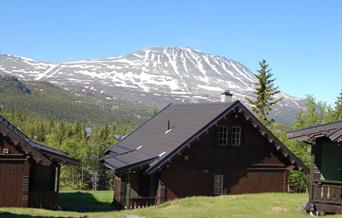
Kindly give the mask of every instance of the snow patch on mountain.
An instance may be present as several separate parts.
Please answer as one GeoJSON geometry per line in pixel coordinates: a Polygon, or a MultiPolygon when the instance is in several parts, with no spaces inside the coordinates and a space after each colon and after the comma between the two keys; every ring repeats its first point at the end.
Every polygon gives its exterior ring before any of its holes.
{"type": "MultiPolygon", "coordinates": [[[[25,80],[46,80],[62,87],[72,90],[77,90],[95,88],[115,97],[122,97],[133,100],[150,102],[157,104],[173,101],[188,102],[217,101],[222,90],[231,90],[234,94],[234,98],[246,102],[245,97],[254,98],[254,86],[258,79],[249,69],[239,62],[224,57],[207,54],[195,49],[187,48],[152,47],[146,49],[121,56],[98,59],[74,61],[56,64],[41,62],[28,58],[5,55],[0,55],[0,74],[10,74],[25,80]]],[[[277,111],[298,112],[303,106],[302,99],[290,96],[282,92],[277,96],[285,98],[277,111]]]]}

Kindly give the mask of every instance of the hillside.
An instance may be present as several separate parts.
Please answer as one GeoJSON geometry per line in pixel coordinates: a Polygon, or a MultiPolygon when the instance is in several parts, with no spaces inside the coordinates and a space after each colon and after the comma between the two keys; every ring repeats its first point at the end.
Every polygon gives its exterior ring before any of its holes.
{"type": "Polygon", "coordinates": [[[87,96],[72,93],[48,82],[42,81],[29,81],[23,82],[12,76],[0,76],[0,107],[6,111],[16,110],[33,113],[42,117],[50,117],[54,119],[58,119],[74,121],[79,120],[79,121],[97,123],[111,122],[116,123],[124,123],[133,127],[140,123],[152,114],[153,108],[151,105],[130,102],[120,99],[116,99],[106,96],[96,96],[92,93],[88,93],[87,96]]]}
{"type": "MultiPolygon", "coordinates": [[[[110,204],[112,193],[107,191],[102,193],[98,192],[80,192],[74,193],[76,198],[72,197],[69,193],[61,193],[61,205],[69,203],[64,201],[70,201],[74,206],[80,202],[84,202],[80,207],[84,210],[91,209],[95,210],[102,208],[108,212],[92,212],[82,213],[76,212],[54,211],[39,209],[5,208],[0,208],[0,218],[25,216],[29,218],[32,217],[89,217],[113,218],[118,217],[123,218],[123,217],[168,218],[180,217],[185,218],[199,217],[208,218],[236,217],[255,218],[263,218],[267,217],[274,218],[292,218],[309,217],[311,216],[303,212],[301,208],[305,205],[308,195],[295,193],[274,193],[252,194],[211,197],[193,197],[181,199],[165,203],[161,205],[153,207],[141,209],[120,211],[108,211],[110,204]],[[67,194],[69,197],[63,196],[67,194]]],[[[327,215],[326,218],[342,218],[342,215],[327,215]]]]}
{"type": "MultiPolygon", "coordinates": [[[[7,55],[0,55],[0,74],[14,75],[24,80],[47,81],[75,93],[95,92],[132,102],[145,102],[159,107],[170,102],[199,102],[218,101],[220,93],[224,90],[231,90],[234,94],[234,98],[246,102],[245,97],[255,97],[253,92],[256,76],[245,66],[237,61],[218,56],[207,54],[196,49],[175,47],[152,47],[126,55],[92,60],[84,60],[61,63],[48,63],[22,57],[7,55]]],[[[278,97],[285,98],[274,111],[273,115],[278,122],[288,123],[292,121],[297,112],[303,108],[303,100],[281,92],[278,97]]]]}

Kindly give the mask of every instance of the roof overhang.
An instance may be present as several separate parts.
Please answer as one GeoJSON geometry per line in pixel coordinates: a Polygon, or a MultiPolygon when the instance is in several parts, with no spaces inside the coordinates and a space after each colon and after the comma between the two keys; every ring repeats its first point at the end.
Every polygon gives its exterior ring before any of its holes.
{"type": "Polygon", "coordinates": [[[116,158],[112,156],[110,157],[106,157],[101,159],[100,162],[102,163],[108,168],[114,171],[116,174],[120,174],[127,171],[133,170],[137,168],[143,168],[147,166],[155,159],[157,158],[155,157],[148,159],[136,162],[128,165],[122,166],[116,166],[110,163],[109,159],[116,158]]]}
{"type": "Polygon", "coordinates": [[[51,165],[52,163],[49,159],[39,152],[33,148],[33,147],[29,142],[7,126],[4,123],[0,122],[0,133],[6,138],[10,139],[16,147],[20,147],[20,148],[24,153],[24,154],[29,156],[33,158],[36,162],[42,165],[47,166],[51,165]]]}
{"type": "Polygon", "coordinates": [[[55,162],[64,164],[77,165],[79,164],[79,161],[71,157],[67,153],[54,149],[42,144],[35,142],[30,139],[22,132],[18,129],[6,119],[0,115],[0,134],[4,137],[10,140],[14,145],[14,146],[19,148],[25,155],[30,157],[38,163],[44,166],[48,166],[55,162]]]}
{"type": "Polygon", "coordinates": [[[338,120],[333,122],[320,125],[312,126],[288,132],[287,135],[289,139],[294,139],[294,140],[311,142],[319,138],[326,137],[333,141],[341,142],[342,140],[342,120],[338,120]]]}

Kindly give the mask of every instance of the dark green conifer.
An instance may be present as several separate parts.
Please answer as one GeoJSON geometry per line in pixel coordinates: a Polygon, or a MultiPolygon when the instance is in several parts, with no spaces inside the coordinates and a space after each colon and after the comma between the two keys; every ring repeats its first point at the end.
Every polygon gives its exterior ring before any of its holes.
{"type": "Polygon", "coordinates": [[[260,68],[258,71],[258,75],[256,75],[258,82],[256,83],[256,87],[255,91],[256,99],[246,98],[248,102],[252,105],[252,109],[260,120],[263,123],[268,126],[272,126],[270,125],[275,121],[269,118],[269,114],[272,110],[274,105],[278,104],[282,99],[282,97],[277,99],[273,97],[280,92],[278,88],[274,84],[275,79],[272,78],[273,74],[271,73],[271,69],[268,68],[269,66],[265,60],[261,60],[263,61],[259,62],[260,68]]]}

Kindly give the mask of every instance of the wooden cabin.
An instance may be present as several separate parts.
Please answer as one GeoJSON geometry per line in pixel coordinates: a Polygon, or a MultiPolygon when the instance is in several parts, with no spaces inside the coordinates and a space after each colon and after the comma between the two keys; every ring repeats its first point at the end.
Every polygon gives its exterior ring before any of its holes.
{"type": "Polygon", "coordinates": [[[316,126],[312,126],[307,128],[297,130],[288,133],[288,138],[299,140],[311,144],[311,160],[310,177],[311,185],[310,183],[309,201],[306,207],[307,211],[330,213],[342,213],[342,119],[334,122],[316,126]]]}
{"type": "Polygon", "coordinates": [[[170,104],[150,119],[114,145],[107,149],[106,156],[102,160],[105,166],[115,171],[114,197],[113,204],[122,209],[129,208],[145,207],[178,198],[190,196],[214,196],[218,195],[266,192],[288,192],[288,172],[294,169],[302,171],[308,170],[301,161],[266,128],[240,101],[233,102],[213,103],[179,104],[170,104]]]}
{"type": "Polygon", "coordinates": [[[63,152],[35,142],[30,139],[22,132],[2,116],[0,114],[0,207],[28,207],[51,208],[57,208],[58,204],[60,165],[64,164],[77,165],[79,161],[70,157],[67,153],[63,152]]]}

